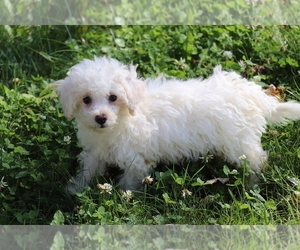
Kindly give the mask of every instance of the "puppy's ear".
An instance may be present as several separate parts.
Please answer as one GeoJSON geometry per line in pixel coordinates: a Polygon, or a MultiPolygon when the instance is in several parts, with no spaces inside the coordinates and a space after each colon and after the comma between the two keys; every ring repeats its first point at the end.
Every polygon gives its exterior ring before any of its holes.
{"type": "Polygon", "coordinates": [[[74,117],[74,112],[76,107],[75,96],[72,95],[72,86],[69,77],[66,78],[62,80],[57,81],[52,85],[56,86],[55,91],[59,96],[59,100],[61,104],[65,115],[68,120],[72,120],[74,117]]]}
{"type": "Polygon", "coordinates": [[[128,87],[124,86],[126,90],[127,104],[129,111],[130,115],[134,115],[135,109],[137,105],[143,97],[142,97],[144,89],[146,85],[146,83],[145,83],[139,79],[138,78],[137,74],[136,69],[139,65],[130,65],[129,68],[129,74],[125,79],[128,85],[128,87]]]}

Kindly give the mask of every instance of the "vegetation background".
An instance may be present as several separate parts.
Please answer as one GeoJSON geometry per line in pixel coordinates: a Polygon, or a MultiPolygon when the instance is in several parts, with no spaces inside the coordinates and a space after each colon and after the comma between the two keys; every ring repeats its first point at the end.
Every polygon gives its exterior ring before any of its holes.
{"type": "Polygon", "coordinates": [[[145,185],[145,191],[132,197],[121,194],[112,178],[98,178],[82,193],[72,196],[65,193],[64,188],[70,175],[74,175],[78,166],[76,158],[81,149],[76,137],[76,130],[73,122],[66,121],[53,90],[49,85],[59,79],[64,78],[69,68],[82,59],[105,55],[116,58],[125,63],[139,64],[138,71],[142,77],[154,77],[161,75],[185,79],[193,77],[208,77],[214,66],[220,64],[227,70],[234,70],[266,87],[272,83],[285,92],[280,95],[286,100],[300,100],[299,71],[299,43],[300,27],[296,26],[96,26],[51,26],[0,26],[0,182],[0,224],[64,224],[68,225],[85,224],[91,225],[102,224],[145,224],[150,225],[171,224],[227,224],[263,224],[295,225],[300,223],[299,203],[300,193],[300,155],[299,122],[290,122],[286,127],[268,127],[267,132],[262,139],[263,147],[270,153],[269,166],[265,169],[261,184],[252,190],[246,190],[244,177],[249,163],[245,159],[242,170],[236,172],[235,167],[224,163],[218,164],[208,156],[195,163],[188,162],[183,166],[160,166],[151,177],[155,179],[151,185],[145,185]],[[96,185],[100,184],[109,183],[113,186],[111,193],[100,191],[96,185]]]}
{"type": "Polygon", "coordinates": [[[291,24],[299,24],[299,19],[300,5],[298,0],[200,0],[188,1],[166,0],[152,0],[150,3],[146,0],[133,1],[123,0],[60,0],[5,0],[0,2],[0,9],[3,10],[0,17],[0,24],[37,24],[41,25],[56,24],[71,24],[75,25],[90,24],[106,24],[123,25],[127,24],[152,25],[173,25],[192,24],[196,25],[245,24],[262,24],[266,25],[291,24]]]}

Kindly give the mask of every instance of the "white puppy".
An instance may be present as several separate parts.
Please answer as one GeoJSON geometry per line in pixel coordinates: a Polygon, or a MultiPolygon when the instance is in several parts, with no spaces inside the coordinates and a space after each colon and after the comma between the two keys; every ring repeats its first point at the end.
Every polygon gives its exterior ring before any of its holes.
{"type": "Polygon", "coordinates": [[[140,188],[143,180],[159,162],[172,163],[178,162],[185,158],[196,160],[201,156],[211,154],[220,156],[230,163],[240,164],[240,156],[245,155],[251,164],[251,169],[259,174],[266,159],[266,154],[262,148],[260,140],[265,130],[267,123],[279,124],[289,120],[300,119],[300,104],[292,102],[281,103],[274,97],[265,93],[259,85],[245,79],[233,72],[223,72],[219,66],[215,68],[212,76],[206,80],[198,79],[192,79],[185,81],[172,79],[168,80],[162,77],[153,80],[149,79],[143,80],[138,78],[135,65],[126,66],[114,59],[103,57],[92,60],[86,59],[72,67],[66,78],[56,82],[57,86],[56,90],[59,96],[66,117],[70,120],[75,118],[78,125],[78,137],[84,149],[80,157],[83,164],[83,168],[76,177],[70,180],[68,187],[69,192],[81,191],[90,181],[97,170],[104,174],[106,163],[118,165],[124,172],[120,182],[120,187],[125,190],[136,190],[140,188]]]}

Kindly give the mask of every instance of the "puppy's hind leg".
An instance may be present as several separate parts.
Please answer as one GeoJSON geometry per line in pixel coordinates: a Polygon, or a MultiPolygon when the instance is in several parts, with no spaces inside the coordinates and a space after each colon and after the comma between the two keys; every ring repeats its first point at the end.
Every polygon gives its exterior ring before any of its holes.
{"type": "Polygon", "coordinates": [[[105,163],[104,161],[102,162],[98,160],[92,155],[87,152],[83,151],[79,156],[79,160],[81,167],[81,169],[77,172],[76,176],[71,178],[68,182],[66,189],[68,193],[73,194],[77,192],[82,192],[87,185],[88,187],[88,185],[93,177],[96,173],[98,171],[103,174],[103,173],[105,169],[105,163]]]}
{"type": "Polygon", "coordinates": [[[260,145],[254,145],[245,153],[246,159],[243,159],[243,157],[240,157],[240,164],[242,164],[243,160],[247,160],[250,164],[250,168],[251,172],[249,174],[248,179],[246,185],[247,188],[250,189],[256,184],[260,184],[260,177],[262,169],[266,164],[267,162],[267,155],[260,145]]]}
{"type": "Polygon", "coordinates": [[[128,190],[137,191],[141,191],[143,188],[143,181],[145,177],[149,176],[149,175],[156,166],[157,165],[153,162],[149,161],[145,161],[141,156],[139,160],[138,158],[137,160],[138,156],[134,161],[129,167],[125,168],[120,167],[122,168],[120,169],[124,169],[124,173],[121,177],[120,175],[119,184],[121,189],[125,191],[128,190]]]}

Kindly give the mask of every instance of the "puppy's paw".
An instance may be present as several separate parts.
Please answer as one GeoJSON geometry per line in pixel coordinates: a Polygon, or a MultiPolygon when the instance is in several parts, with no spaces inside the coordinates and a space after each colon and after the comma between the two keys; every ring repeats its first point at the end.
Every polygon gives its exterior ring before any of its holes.
{"type": "Polygon", "coordinates": [[[249,190],[253,188],[255,184],[256,185],[260,184],[261,181],[259,177],[260,177],[260,174],[256,173],[250,173],[250,175],[248,177],[248,182],[246,184],[246,188],[249,190]]]}
{"type": "Polygon", "coordinates": [[[136,179],[130,178],[129,179],[127,175],[127,179],[124,175],[120,175],[122,176],[119,176],[119,188],[124,191],[130,190],[131,191],[142,191],[143,189],[143,185],[142,180],[140,181],[136,179]]]}

